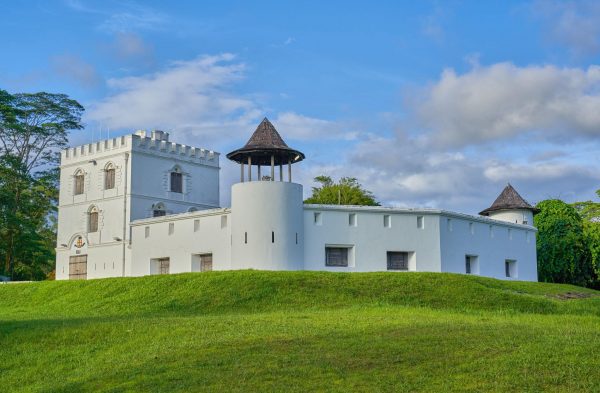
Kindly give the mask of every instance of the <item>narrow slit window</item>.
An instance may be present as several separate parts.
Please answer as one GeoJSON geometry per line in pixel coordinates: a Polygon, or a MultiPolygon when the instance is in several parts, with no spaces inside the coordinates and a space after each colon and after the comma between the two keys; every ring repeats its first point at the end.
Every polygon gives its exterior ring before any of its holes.
{"type": "Polygon", "coordinates": [[[417,228],[420,229],[424,229],[424,217],[422,216],[417,216],[417,228]]]}
{"type": "Polygon", "coordinates": [[[197,219],[195,220],[194,221],[194,232],[198,232],[200,228],[200,221],[201,220],[197,219]]]}
{"type": "Polygon", "coordinates": [[[275,235],[273,230],[271,236],[272,243],[276,242],[275,241],[275,235]]]}
{"type": "Polygon", "coordinates": [[[322,216],[320,212],[314,212],[313,220],[315,225],[322,225],[322,216]]]}
{"type": "Polygon", "coordinates": [[[354,213],[350,213],[349,216],[349,226],[353,226],[353,227],[357,226],[357,215],[354,213]]]}
{"type": "Polygon", "coordinates": [[[385,228],[390,228],[391,226],[391,219],[390,215],[384,215],[383,218],[383,224],[385,228]]]}
{"type": "Polygon", "coordinates": [[[174,233],[174,223],[169,223],[168,230],[168,234],[171,235],[174,233]]]}
{"type": "Polygon", "coordinates": [[[248,242],[248,236],[247,232],[245,232],[244,237],[244,243],[247,244],[248,242]]]}
{"type": "Polygon", "coordinates": [[[145,238],[148,238],[150,235],[150,228],[151,227],[147,226],[145,228],[145,238]]]}

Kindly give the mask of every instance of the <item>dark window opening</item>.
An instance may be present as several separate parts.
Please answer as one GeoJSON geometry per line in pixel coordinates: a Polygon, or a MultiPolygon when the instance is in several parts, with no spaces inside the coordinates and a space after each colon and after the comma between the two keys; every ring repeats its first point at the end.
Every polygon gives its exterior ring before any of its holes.
{"type": "Polygon", "coordinates": [[[244,237],[244,243],[247,244],[248,240],[248,236],[246,231],[244,237]]]}
{"type": "Polygon", "coordinates": [[[274,231],[272,231],[272,235],[271,238],[273,244],[275,242],[275,238],[274,231]]]}
{"type": "Polygon", "coordinates": [[[161,209],[157,209],[153,210],[153,217],[159,217],[164,216],[166,215],[166,211],[161,209]]]}
{"type": "Polygon", "coordinates": [[[408,252],[387,252],[387,270],[408,270],[408,252]]]}
{"type": "Polygon", "coordinates": [[[326,266],[339,267],[348,267],[348,247],[326,247],[326,266]]]}
{"type": "Polygon", "coordinates": [[[182,185],[183,181],[182,174],[177,172],[171,172],[170,185],[171,192],[182,193],[183,183],[182,185]]]}

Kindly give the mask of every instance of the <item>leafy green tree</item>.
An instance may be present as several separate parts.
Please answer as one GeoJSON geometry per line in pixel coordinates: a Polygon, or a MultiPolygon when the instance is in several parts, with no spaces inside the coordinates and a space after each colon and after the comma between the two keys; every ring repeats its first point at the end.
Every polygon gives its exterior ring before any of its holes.
{"type": "Polygon", "coordinates": [[[320,187],[313,187],[312,192],[312,196],[305,200],[304,203],[311,204],[356,205],[377,206],[381,205],[375,199],[373,195],[370,191],[364,189],[358,182],[356,178],[343,177],[336,183],[328,176],[321,175],[315,178],[315,182],[320,183],[320,187]]]}
{"type": "Polygon", "coordinates": [[[574,207],[560,200],[544,200],[536,205],[541,210],[535,217],[534,221],[538,231],[537,243],[538,265],[538,275],[540,281],[558,283],[569,283],[582,286],[588,285],[592,282],[593,272],[589,251],[584,234],[584,227],[582,219],[574,207]]]}
{"type": "MultiPolygon", "coordinates": [[[[590,253],[592,266],[593,268],[595,277],[593,285],[596,288],[600,288],[600,202],[586,201],[584,202],[577,202],[573,204],[574,208],[578,211],[583,220],[583,231],[585,240],[590,253]]],[[[600,190],[596,190],[596,194],[600,197],[600,190]]]]}
{"type": "Polygon", "coordinates": [[[38,93],[12,95],[0,88],[0,257],[5,262],[0,265],[0,270],[16,279],[41,279],[52,270],[54,263],[54,250],[56,234],[55,216],[58,191],[57,186],[58,174],[56,166],[58,159],[58,150],[67,146],[68,131],[82,128],[80,121],[83,107],[63,94],[38,93]]]}

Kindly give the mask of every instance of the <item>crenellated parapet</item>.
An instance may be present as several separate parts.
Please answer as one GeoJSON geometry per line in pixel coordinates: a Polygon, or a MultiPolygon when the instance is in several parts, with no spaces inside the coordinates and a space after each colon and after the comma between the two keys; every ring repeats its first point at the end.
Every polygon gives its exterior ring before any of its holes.
{"type": "Polygon", "coordinates": [[[212,150],[205,149],[172,142],[168,141],[168,134],[161,131],[153,131],[150,136],[146,136],[146,131],[137,131],[136,133],[95,142],[66,149],[61,152],[61,163],[64,165],[84,159],[93,159],[99,156],[126,151],[146,152],[156,155],[167,156],[210,166],[219,167],[219,153],[212,150]]]}

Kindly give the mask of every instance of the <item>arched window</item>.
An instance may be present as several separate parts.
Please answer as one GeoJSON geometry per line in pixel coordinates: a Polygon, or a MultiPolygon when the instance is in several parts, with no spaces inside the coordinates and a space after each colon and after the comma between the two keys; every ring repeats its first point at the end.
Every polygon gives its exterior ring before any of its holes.
{"type": "Polygon", "coordinates": [[[105,168],[104,187],[106,190],[115,188],[115,168],[113,164],[109,163],[105,168]]]}
{"type": "Polygon", "coordinates": [[[166,215],[166,211],[163,203],[158,203],[152,206],[153,213],[153,217],[159,217],[164,216],[166,215]]]}
{"type": "Polygon", "coordinates": [[[170,174],[170,190],[171,192],[182,193],[183,191],[183,176],[181,170],[177,165],[176,167],[174,167],[170,174]]]}
{"type": "Polygon", "coordinates": [[[93,207],[89,210],[88,215],[88,232],[92,233],[98,231],[98,219],[99,213],[98,215],[98,210],[96,207],[93,207]]]}
{"type": "Polygon", "coordinates": [[[83,170],[79,170],[75,173],[74,178],[74,193],[75,195],[79,195],[84,193],[84,184],[85,176],[83,170]]]}

